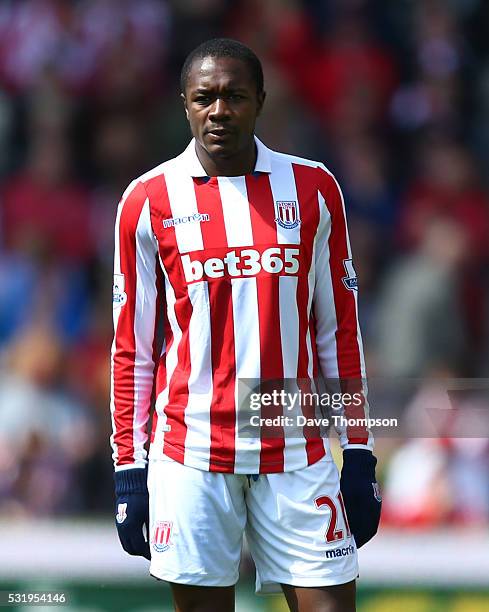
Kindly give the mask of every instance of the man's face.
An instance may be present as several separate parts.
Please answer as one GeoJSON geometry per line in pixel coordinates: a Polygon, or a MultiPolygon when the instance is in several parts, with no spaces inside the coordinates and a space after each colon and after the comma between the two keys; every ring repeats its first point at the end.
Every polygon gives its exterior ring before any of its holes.
{"type": "Polygon", "coordinates": [[[183,97],[187,117],[193,135],[200,146],[213,158],[229,158],[238,154],[249,146],[253,136],[256,119],[261,110],[265,96],[263,92],[258,93],[257,88],[249,68],[245,62],[232,58],[207,57],[202,59],[196,59],[192,65],[183,97]]]}

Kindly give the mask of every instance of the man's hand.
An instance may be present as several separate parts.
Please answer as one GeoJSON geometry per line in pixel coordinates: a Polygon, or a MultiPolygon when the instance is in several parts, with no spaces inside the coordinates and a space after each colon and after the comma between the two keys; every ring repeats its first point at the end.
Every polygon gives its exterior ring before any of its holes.
{"type": "Polygon", "coordinates": [[[116,525],[120,541],[124,550],[132,555],[141,556],[151,560],[149,544],[143,533],[143,526],[149,539],[149,498],[147,486],[147,470],[142,468],[134,468],[114,473],[116,500],[116,525]]]}
{"type": "Polygon", "coordinates": [[[343,453],[343,465],[340,482],[340,486],[351,531],[355,538],[357,548],[361,547],[376,534],[380,520],[381,508],[381,497],[375,474],[375,468],[377,460],[369,450],[357,449],[346,449],[343,453]]]}

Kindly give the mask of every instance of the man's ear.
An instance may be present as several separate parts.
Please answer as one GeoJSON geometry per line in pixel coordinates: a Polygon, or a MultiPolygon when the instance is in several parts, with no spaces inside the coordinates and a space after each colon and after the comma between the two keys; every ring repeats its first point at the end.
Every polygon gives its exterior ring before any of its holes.
{"type": "Polygon", "coordinates": [[[257,115],[258,117],[261,113],[265,101],[266,95],[266,91],[262,91],[258,93],[257,98],[258,98],[257,115]]]}
{"type": "Polygon", "coordinates": [[[183,101],[183,103],[187,120],[189,119],[189,115],[188,111],[186,98],[184,93],[181,93],[180,96],[183,101]]]}

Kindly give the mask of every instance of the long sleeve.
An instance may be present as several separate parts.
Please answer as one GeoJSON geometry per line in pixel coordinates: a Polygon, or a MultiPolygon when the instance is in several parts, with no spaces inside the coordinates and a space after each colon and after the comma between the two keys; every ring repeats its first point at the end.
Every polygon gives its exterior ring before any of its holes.
{"type": "Polygon", "coordinates": [[[142,182],[134,181],[126,190],[118,206],[115,229],[113,305],[114,338],[111,353],[111,407],[112,427],[111,444],[113,451],[113,459],[116,471],[136,467],[144,467],[146,463],[147,422],[149,417],[155,373],[155,363],[159,356],[156,349],[157,337],[158,270],[157,242],[152,230],[149,200],[142,182]]]}
{"type": "Polygon", "coordinates": [[[317,168],[320,176],[318,193],[320,212],[320,221],[316,238],[315,265],[314,315],[316,326],[316,343],[320,368],[323,376],[327,379],[339,379],[341,390],[345,397],[352,396],[351,403],[344,402],[342,410],[333,413],[333,423],[339,436],[342,448],[373,448],[373,438],[367,423],[363,424],[362,419],[368,419],[368,410],[366,376],[361,335],[358,320],[358,292],[357,281],[353,265],[342,193],[334,177],[323,167],[317,168]],[[355,419],[358,424],[352,425],[344,419],[355,419]]]}

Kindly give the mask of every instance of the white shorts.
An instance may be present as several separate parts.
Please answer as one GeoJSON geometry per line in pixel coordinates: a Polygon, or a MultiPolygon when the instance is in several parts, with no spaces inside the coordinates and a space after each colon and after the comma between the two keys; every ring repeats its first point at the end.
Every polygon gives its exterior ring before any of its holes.
{"type": "Polygon", "coordinates": [[[262,593],[279,592],[281,583],[309,587],[328,586],[346,583],[358,576],[358,563],[356,546],[345,522],[339,486],[339,475],[335,462],[327,456],[309,467],[293,472],[259,475],[257,480],[240,474],[226,474],[203,471],[183,465],[167,457],[149,461],[148,481],[150,512],[151,575],[159,579],[182,584],[206,586],[230,586],[237,582],[244,532],[256,567],[256,591],[262,593]]]}

